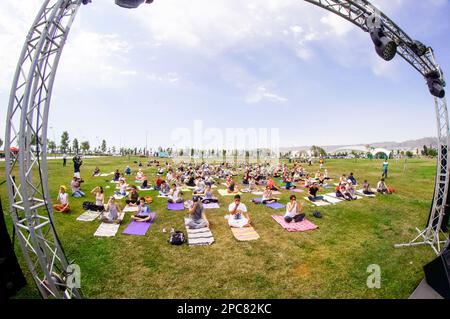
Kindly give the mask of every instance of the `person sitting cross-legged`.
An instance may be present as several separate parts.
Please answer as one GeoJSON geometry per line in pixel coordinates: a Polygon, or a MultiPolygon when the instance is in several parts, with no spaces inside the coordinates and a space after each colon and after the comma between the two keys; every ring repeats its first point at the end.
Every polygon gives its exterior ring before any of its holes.
{"type": "Polygon", "coordinates": [[[308,195],[308,199],[312,202],[324,200],[324,197],[322,196],[317,196],[318,190],[319,192],[319,187],[318,187],[316,182],[312,182],[314,183],[309,187],[308,195]]]}
{"type": "Polygon", "coordinates": [[[111,196],[107,204],[105,213],[104,213],[102,218],[102,222],[109,223],[121,223],[118,219],[118,215],[121,211],[120,207],[117,205],[114,196],[111,196]]]}
{"type": "Polygon", "coordinates": [[[202,203],[205,204],[214,203],[218,203],[218,200],[214,195],[213,191],[210,185],[207,185],[203,194],[200,194],[202,203]]]}
{"type": "Polygon", "coordinates": [[[129,199],[126,200],[126,204],[129,205],[134,205],[134,206],[138,204],[139,202],[139,194],[138,194],[136,186],[132,185],[131,188],[129,195],[129,199]]]}
{"type": "Polygon", "coordinates": [[[180,190],[178,190],[177,185],[174,183],[171,188],[168,195],[168,202],[171,203],[182,203],[183,201],[180,190]]]}
{"type": "Polygon", "coordinates": [[[274,203],[278,201],[278,199],[273,197],[272,194],[272,190],[270,186],[268,185],[267,184],[266,188],[263,193],[262,198],[262,204],[270,204],[274,203]]]}
{"type": "Polygon", "coordinates": [[[66,192],[66,187],[64,186],[60,186],[60,189],[57,200],[59,203],[60,204],[55,204],[53,207],[56,212],[61,212],[66,213],[70,211],[70,209],[68,195],[66,192]]]}
{"type": "Polygon", "coordinates": [[[207,219],[205,214],[203,205],[199,196],[194,196],[192,200],[193,200],[193,204],[194,203],[192,207],[189,211],[189,215],[185,223],[186,226],[191,229],[197,229],[207,227],[209,226],[209,223],[207,219]]]}
{"type": "Polygon", "coordinates": [[[293,221],[296,222],[300,222],[305,218],[305,214],[303,214],[303,204],[302,202],[298,203],[295,195],[291,195],[290,197],[290,201],[287,205],[286,208],[286,212],[284,216],[284,218],[285,222],[290,223],[293,221]]]}
{"type": "Polygon", "coordinates": [[[82,180],[74,176],[71,182],[71,184],[72,196],[76,198],[84,197],[85,196],[84,192],[81,191],[81,184],[82,180]]]}
{"type": "Polygon", "coordinates": [[[165,182],[167,181],[162,181],[159,192],[159,196],[168,196],[170,191],[170,186],[165,182]]]}
{"type": "Polygon", "coordinates": [[[388,192],[388,188],[385,182],[385,180],[386,179],[382,178],[381,179],[377,184],[377,192],[381,194],[387,194],[388,192]]]}
{"type": "Polygon", "coordinates": [[[364,180],[363,187],[363,194],[368,195],[373,195],[376,193],[372,192],[372,191],[370,187],[370,183],[366,180],[364,180]]]}
{"type": "Polygon", "coordinates": [[[150,214],[150,209],[148,205],[146,204],[145,199],[146,198],[141,197],[139,201],[138,209],[139,209],[138,213],[135,215],[131,216],[131,219],[138,222],[145,222],[149,221],[151,217],[150,214]]]}
{"type": "Polygon", "coordinates": [[[230,227],[238,228],[249,227],[251,223],[250,216],[247,211],[247,208],[245,204],[241,203],[241,199],[240,195],[235,195],[234,198],[234,202],[229,205],[229,207],[228,212],[229,210],[230,215],[228,219],[228,223],[230,227]]]}

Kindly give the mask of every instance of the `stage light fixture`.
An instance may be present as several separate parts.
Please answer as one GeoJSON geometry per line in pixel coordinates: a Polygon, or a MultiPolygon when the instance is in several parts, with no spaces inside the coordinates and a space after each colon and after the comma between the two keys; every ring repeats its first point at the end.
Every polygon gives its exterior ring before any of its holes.
{"type": "Polygon", "coordinates": [[[375,28],[370,31],[370,35],[375,46],[376,51],[379,56],[385,60],[388,61],[392,60],[395,56],[397,52],[397,44],[393,40],[386,36],[381,28],[375,28]]]}
{"type": "Polygon", "coordinates": [[[419,41],[416,40],[414,41],[408,45],[413,51],[413,52],[419,56],[421,56],[425,55],[428,49],[428,47],[424,45],[424,44],[419,41]]]}
{"type": "Polygon", "coordinates": [[[132,9],[134,9],[141,5],[142,3],[146,3],[149,4],[153,2],[153,0],[115,0],[115,4],[123,8],[132,9]]]}
{"type": "Polygon", "coordinates": [[[440,98],[444,98],[445,96],[445,89],[444,91],[445,83],[442,81],[440,73],[438,70],[434,70],[425,76],[430,93],[434,96],[440,98]]]}

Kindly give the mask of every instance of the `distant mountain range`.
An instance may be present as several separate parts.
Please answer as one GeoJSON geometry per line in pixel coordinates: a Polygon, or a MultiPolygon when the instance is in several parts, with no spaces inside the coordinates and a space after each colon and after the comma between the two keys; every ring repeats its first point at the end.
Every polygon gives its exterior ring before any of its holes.
{"type": "MultiPolygon", "coordinates": [[[[363,144],[341,145],[333,145],[323,146],[317,145],[322,148],[327,152],[335,150],[342,147],[353,146],[367,146],[375,148],[384,148],[390,150],[401,150],[405,151],[418,149],[422,150],[424,145],[430,147],[437,148],[437,137],[426,137],[420,139],[404,141],[405,142],[382,142],[363,144]]],[[[311,149],[312,145],[310,146],[288,147],[281,147],[280,150],[282,152],[297,151],[305,151],[311,149]]]]}

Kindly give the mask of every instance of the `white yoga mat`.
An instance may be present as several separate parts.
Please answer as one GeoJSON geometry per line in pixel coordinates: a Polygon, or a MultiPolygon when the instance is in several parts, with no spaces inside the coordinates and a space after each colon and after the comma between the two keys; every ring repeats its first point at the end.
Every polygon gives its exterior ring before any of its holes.
{"type": "Polygon", "coordinates": [[[136,206],[129,206],[127,205],[123,210],[124,213],[131,212],[131,213],[136,212],[140,211],[138,210],[140,209],[136,206]]]}
{"type": "Polygon", "coordinates": [[[222,196],[234,196],[239,194],[240,195],[241,195],[240,191],[239,193],[228,193],[226,189],[218,189],[219,194],[222,196]]]}
{"type": "Polygon", "coordinates": [[[93,221],[98,218],[102,214],[101,212],[91,211],[86,211],[76,219],[78,221],[89,222],[93,221]]]}
{"type": "Polygon", "coordinates": [[[113,224],[105,223],[101,223],[100,225],[94,234],[94,236],[99,237],[114,237],[118,231],[120,224],[113,224]]]}
{"type": "Polygon", "coordinates": [[[310,201],[308,197],[304,197],[306,201],[315,205],[315,206],[319,206],[318,207],[331,205],[332,204],[324,201],[318,201],[314,202],[310,201]]]}

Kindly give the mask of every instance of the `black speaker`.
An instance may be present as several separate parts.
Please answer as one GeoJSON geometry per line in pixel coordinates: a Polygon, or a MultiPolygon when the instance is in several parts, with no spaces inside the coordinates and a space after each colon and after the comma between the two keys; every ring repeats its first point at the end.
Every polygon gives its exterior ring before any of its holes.
{"type": "Polygon", "coordinates": [[[450,299],[450,250],[445,250],[441,255],[431,262],[424,267],[425,277],[428,284],[430,286],[443,297],[446,299],[450,299]]]}
{"type": "Polygon", "coordinates": [[[1,200],[0,197],[0,300],[4,300],[12,297],[21,289],[27,285],[26,280],[19,265],[6,228],[1,200]]]}

